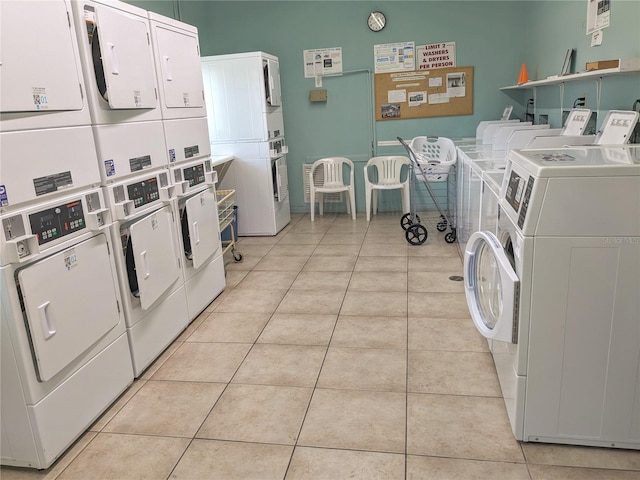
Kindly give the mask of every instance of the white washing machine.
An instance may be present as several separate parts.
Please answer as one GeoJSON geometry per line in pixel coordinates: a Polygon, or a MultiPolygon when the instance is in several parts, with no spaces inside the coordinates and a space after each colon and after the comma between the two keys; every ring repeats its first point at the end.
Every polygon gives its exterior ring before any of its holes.
{"type": "Polygon", "coordinates": [[[467,244],[464,265],[466,297],[473,320],[480,333],[492,340],[492,352],[513,432],[518,440],[636,449],[640,449],[640,304],[640,146],[627,147],[577,147],[554,150],[511,151],[499,199],[499,222],[496,236],[488,231],[474,233],[467,244]]]}
{"type": "Polygon", "coordinates": [[[195,319],[224,289],[226,285],[215,187],[217,182],[217,174],[213,169],[210,159],[183,163],[171,169],[176,192],[176,208],[179,217],[180,241],[180,249],[182,253],[182,263],[189,316],[189,320],[195,319]]]}
{"type": "Polygon", "coordinates": [[[110,216],[99,187],[16,209],[0,216],[2,231],[0,256],[1,286],[1,414],[2,418],[1,439],[2,464],[47,469],[133,381],[133,374],[113,257],[114,250],[109,237],[110,216]]]}
{"type": "Polygon", "coordinates": [[[188,312],[177,232],[178,217],[174,203],[174,186],[170,185],[168,169],[139,175],[104,187],[114,220],[111,232],[113,241],[118,247],[115,257],[122,296],[135,377],[139,376],[150,364],[189,324],[188,312]]]}
{"type": "Polygon", "coordinates": [[[166,167],[168,160],[165,147],[165,142],[151,42],[149,22],[146,11],[123,2],[108,0],[81,0],[72,2],[73,16],[95,139],[98,153],[103,184],[111,183],[125,177],[156,168],[166,167]]]}
{"type": "Polygon", "coordinates": [[[484,171],[482,174],[482,186],[480,202],[480,217],[478,230],[489,231],[493,233],[497,232],[498,218],[498,205],[500,190],[504,175],[504,169],[497,171],[484,171]]]}

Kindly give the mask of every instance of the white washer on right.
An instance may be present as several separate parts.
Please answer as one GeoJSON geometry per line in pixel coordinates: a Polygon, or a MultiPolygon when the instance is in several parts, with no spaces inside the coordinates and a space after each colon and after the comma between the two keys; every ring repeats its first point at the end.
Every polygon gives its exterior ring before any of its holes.
{"type": "Polygon", "coordinates": [[[465,290],[471,315],[478,330],[492,341],[492,352],[513,432],[518,440],[635,449],[640,449],[640,264],[640,146],[618,147],[573,147],[551,150],[515,150],[510,153],[499,199],[499,219],[496,234],[486,231],[475,232],[467,243],[464,262],[465,290]]]}

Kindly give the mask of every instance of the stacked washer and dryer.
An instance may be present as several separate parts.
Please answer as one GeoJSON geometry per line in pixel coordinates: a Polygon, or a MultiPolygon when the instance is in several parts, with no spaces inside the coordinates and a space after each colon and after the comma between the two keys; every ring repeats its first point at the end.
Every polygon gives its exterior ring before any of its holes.
{"type": "Polygon", "coordinates": [[[189,320],[193,320],[225,287],[224,265],[218,219],[217,200],[215,188],[218,178],[212,163],[209,136],[197,28],[157,14],[149,12],[150,22],[163,123],[172,182],[175,187],[176,207],[179,218],[179,236],[189,320]]]}
{"type": "Polygon", "coordinates": [[[118,1],[46,1],[36,2],[2,1],[2,58],[0,218],[2,226],[0,252],[2,291],[2,464],[47,469],[225,287],[215,193],[216,176],[211,163],[196,29],[118,1]],[[28,24],[40,33],[36,37],[23,27],[28,24]]]}
{"type": "Polygon", "coordinates": [[[139,376],[150,364],[225,287],[215,192],[215,174],[211,166],[208,134],[203,96],[197,29],[121,2],[88,0],[73,3],[73,10],[97,146],[103,185],[115,221],[112,230],[113,241],[120,246],[116,260],[122,291],[135,376],[139,376]]]}
{"type": "Polygon", "coordinates": [[[0,220],[2,227],[0,247],[1,293],[1,464],[44,469],[49,467],[134,380],[115,260],[117,249],[111,239],[112,218],[101,189],[96,150],[75,33],[70,23],[71,9],[69,1],[1,2],[0,7],[2,52],[0,138],[2,165],[0,184],[0,220]]]}

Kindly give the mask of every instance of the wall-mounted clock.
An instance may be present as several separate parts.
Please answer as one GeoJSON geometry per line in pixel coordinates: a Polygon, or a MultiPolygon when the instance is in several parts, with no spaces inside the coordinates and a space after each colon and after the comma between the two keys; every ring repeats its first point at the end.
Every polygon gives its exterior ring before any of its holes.
{"type": "Polygon", "coordinates": [[[374,11],[369,14],[367,21],[368,26],[371,31],[375,32],[379,32],[385,27],[386,23],[386,19],[385,15],[381,12],[377,11],[374,11]]]}

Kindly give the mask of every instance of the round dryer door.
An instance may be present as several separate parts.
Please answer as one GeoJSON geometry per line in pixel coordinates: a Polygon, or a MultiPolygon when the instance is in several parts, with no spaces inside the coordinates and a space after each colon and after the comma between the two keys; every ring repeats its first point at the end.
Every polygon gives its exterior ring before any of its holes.
{"type": "Polygon", "coordinates": [[[517,343],[517,311],[519,291],[519,280],[499,240],[491,232],[481,231],[473,234],[470,238],[465,249],[464,264],[465,292],[468,305],[474,324],[480,333],[487,338],[513,343],[517,343]]]}

